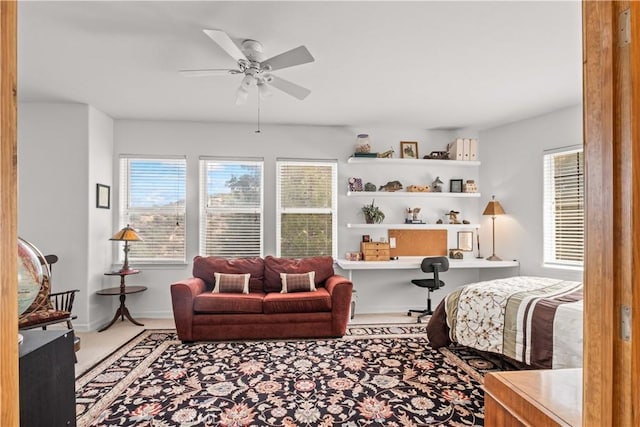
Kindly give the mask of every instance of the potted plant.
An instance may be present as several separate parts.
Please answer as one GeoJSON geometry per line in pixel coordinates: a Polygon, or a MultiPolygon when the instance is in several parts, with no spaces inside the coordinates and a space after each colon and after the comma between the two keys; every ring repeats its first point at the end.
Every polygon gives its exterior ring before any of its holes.
{"type": "Polygon", "coordinates": [[[362,211],[365,217],[365,221],[369,224],[380,223],[384,220],[385,214],[374,204],[375,200],[372,200],[372,203],[362,207],[362,211]]]}

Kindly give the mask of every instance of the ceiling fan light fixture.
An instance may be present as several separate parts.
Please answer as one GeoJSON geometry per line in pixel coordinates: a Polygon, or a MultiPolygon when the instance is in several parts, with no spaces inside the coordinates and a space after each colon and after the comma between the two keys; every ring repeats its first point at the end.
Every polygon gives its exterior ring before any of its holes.
{"type": "Polygon", "coordinates": [[[252,85],[256,83],[255,78],[251,75],[245,75],[241,83],[241,88],[245,89],[243,90],[248,90],[252,85]]]}
{"type": "Polygon", "coordinates": [[[243,104],[247,101],[249,93],[247,89],[242,85],[238,88],[238,89],[236,93],[236,104],[239,105],[243,104]]]}
{"type": "Polygon", "coordinates": [[[273,93],[267,84],[263,82],[258,82],[257,86],[258,86],[259,95],[262,99],[266,99],[272,96],[274,94],[273,93]]]}

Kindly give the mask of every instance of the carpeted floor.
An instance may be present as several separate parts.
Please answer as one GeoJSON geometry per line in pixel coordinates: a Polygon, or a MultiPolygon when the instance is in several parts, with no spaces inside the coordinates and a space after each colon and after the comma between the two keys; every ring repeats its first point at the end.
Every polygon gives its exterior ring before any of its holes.
{"type": "Polygon", "coordinates": [[[476,354],[455,349],[433,350],[428,346],[423,326],[412,325],[356,325],[349,328],[348,335],[341,339],[212,342],[185,345],[178,341],[174,330],[146,330],[76,380],[77,426],[84,426],[307,426],[356,426],[367,425],[404,426],[435,425],[458,426],[483,426],[484,399],[481,385],[483,373],[497,368],[494,362],[476,354]]]}

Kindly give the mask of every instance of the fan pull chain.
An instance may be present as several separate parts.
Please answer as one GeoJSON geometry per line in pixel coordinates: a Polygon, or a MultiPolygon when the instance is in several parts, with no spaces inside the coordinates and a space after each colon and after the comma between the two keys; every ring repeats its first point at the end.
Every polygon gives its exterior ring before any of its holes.
{"type": "Polygon", "coordinates": [[[258,96],[257,99],[257,131],[256,129],[255,133],[261,133],[260,126],[260,96],[258,96]]]}

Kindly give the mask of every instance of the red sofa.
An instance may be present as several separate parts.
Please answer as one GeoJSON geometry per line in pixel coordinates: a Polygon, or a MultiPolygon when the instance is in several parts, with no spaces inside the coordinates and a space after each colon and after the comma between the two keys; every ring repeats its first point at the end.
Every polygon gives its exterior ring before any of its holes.
{"type": "Polygon", "coordinates": [[[338,337],[344,336],[349,317],[352,289],[352,283],[347,279],[334,273],[332,257],[316,257],[299,259],[274,257],[233,259],[195,256],[193,266],[193,277],[171,284],[171,294],[174,317],[179,339],[185,342],[213,340],[279,338],[338,337]],[[214,276],[215,272],[230,274],[250,273],[249,293],[212,293],[214,286],[214,276]],[[316,291],[281,293],[282,286],[280,273],[306,273],[314,271],[316,291]]]}

